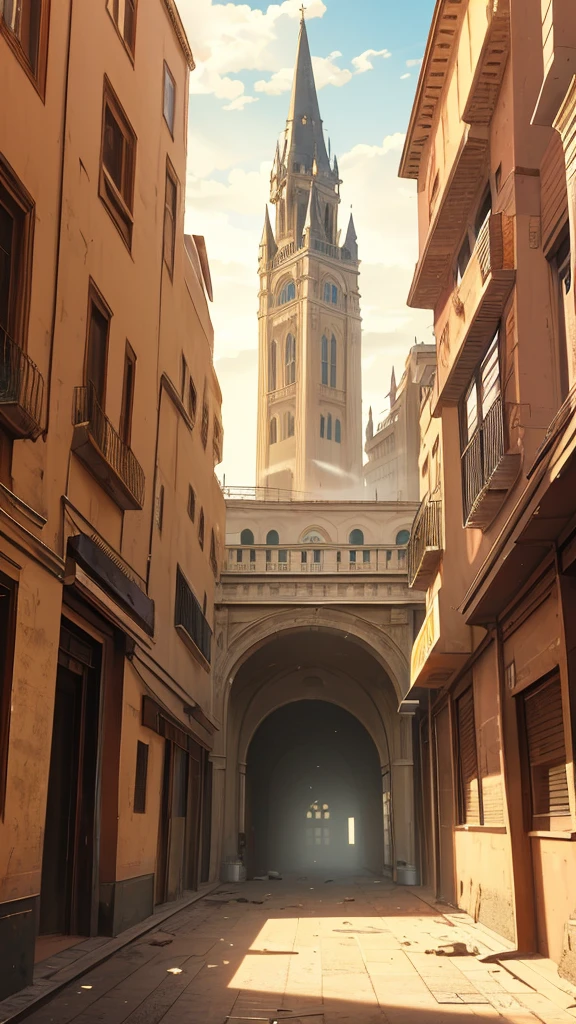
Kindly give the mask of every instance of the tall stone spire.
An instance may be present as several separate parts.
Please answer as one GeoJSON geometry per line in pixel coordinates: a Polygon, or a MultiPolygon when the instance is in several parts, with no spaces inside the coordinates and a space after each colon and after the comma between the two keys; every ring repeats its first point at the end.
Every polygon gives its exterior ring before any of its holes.
{"type": "Polygon", "coordinates": [[[265,259],[271,259],[277,253],[277,247],[269,215],[268,205],[266,203],[264,226],[260,245],[262,255],[265,249],[266,251],[265,259]]]}
{"type": "Polygon", "coordinates": [[[351,258],[354,260],[358,260],[358,251],[357,236],[352,213],[351,212],[350,216],[344,247],[350,254],[351,258]]]}
{"type": "Polygon", "coordinates": [[[315,158],[319,173],[331,174],[330,162],[325,144],[305,20],[303,15],[301,21],[291,99],[287,122],[287,161],[289,169],[305,168],[305,172],[310,172],[315,158]]]}

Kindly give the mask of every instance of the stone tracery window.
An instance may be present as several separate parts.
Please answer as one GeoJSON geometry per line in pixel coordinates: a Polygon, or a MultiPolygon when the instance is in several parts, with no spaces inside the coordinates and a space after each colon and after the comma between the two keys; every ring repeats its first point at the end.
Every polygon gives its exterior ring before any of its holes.
{"type": "Polygon", "coordinates": [[[279,294],[277,302],[277,305],[282,305],[294,300],[296,296],[295,282],[289,281],[284,285],[279,294]]]}
{"type": "Polygon", "coordinates": [[[293,334],[289,333],[286,338],[285,347],[285,386],[296,382],[296,340],[293,334]]]}

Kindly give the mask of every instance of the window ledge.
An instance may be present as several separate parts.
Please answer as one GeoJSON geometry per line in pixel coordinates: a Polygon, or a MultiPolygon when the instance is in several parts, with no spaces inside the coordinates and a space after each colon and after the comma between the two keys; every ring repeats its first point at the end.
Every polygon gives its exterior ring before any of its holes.
{"type": "Polygon", "coordinates": [[[458,832],[486,833],[487,834],[507,834],[508,830],[505,825],[492,825],[488,824],[486,825],[459,825],[455,826],[455,831],[458,832]]]}
{"type": "Polygon", "coordinates": [[[528,836],[532,838],[544,838],[568,841],[576,841],[576,832],[570,831],[551,831],[537,830],[528,832],[528,836]]]}

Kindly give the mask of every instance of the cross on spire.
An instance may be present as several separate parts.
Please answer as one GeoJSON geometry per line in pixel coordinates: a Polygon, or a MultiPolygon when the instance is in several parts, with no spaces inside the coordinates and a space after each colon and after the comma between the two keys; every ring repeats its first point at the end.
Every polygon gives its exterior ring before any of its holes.
{"type": "Polygon", "coordinates": [[[300,9],[301,15],[301,21],[304,21],[304,18],[306,9],[303,3],[300,9]]]}

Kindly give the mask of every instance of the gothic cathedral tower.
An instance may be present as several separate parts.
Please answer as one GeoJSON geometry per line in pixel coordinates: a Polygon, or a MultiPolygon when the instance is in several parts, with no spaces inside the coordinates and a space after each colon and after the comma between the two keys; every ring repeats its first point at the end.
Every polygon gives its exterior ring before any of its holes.
{"type": "Polygon", "coordinates": [[[361,494],[362,454],[361,419],[361,324],[358,287],[359,267],[357,239],[351,215],[343,246],[338,225],[340,179],[336,157],[331,161],[325,144],[305,23],[302,16],[290,108],[282,144],[278,145],[271,176],[271,201],[277,209],[273,231],[267,207],[259,261],[259,370],[257,486],[287,490],[316,497],[352,497],[361,494]]]}

